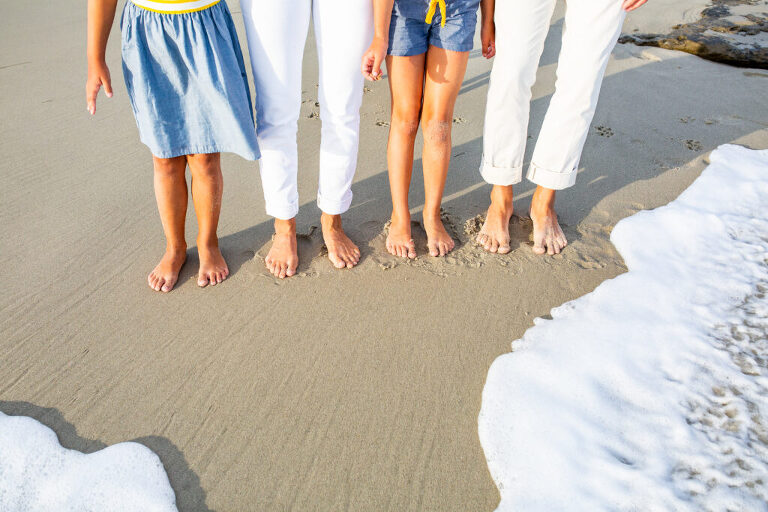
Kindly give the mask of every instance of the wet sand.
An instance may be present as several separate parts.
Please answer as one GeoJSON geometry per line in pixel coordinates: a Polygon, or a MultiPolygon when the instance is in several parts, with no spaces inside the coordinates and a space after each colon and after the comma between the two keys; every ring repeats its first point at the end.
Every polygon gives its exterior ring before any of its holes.
{"type": "MultiPolygon", "coordinates": [[[[300,122],[301,275],[280,283],[267,274],[261,259],[272,235],[255,164],[224,155],[225,192],[220,230],[221,245],[233,275],[223,284],[203,291],[197,288],[194,211],[188,217],[189,258],[176,290],[167,296],[150,291],[145,278],[165,247],[153,197],[149,152],[139,141],[122,82],[117,31],[107,52],[115,87],[114,99],[100,98],[96,119],[88,117],[83,99],[85,22],[82,2],[9,2],[0,6],[0,135],[0,230],[4,291],[0,296],[0,411],[32,416],[54,429],[65,447],[91,451],[125,440],[140,441],[160,455],[175,491],[180,510],[493,510],[499,499],[476,434],[481,392],[489,365],[540,316],[626,270],[607,237],[617,221],[637,211],[668,203],[690,184],[706,164],[708,151],[726,142],[768,148],[768,72],[738,69],[669,50],[620,45],[611,61],[576,186],[559,196],[559,212],[571,244],[560,257],[538,258],[529,251],[531,183],[519,185],[511,255],[486,255],[471,244],[471,236],[484,212],[489,190],[479,175],[483,113],[490,65],[474,50],[455,112],[453,156],[443,209],[459,244],[451,259],[435,260],[423,254],[414,262],[399,262],[383,252],[381,235],[390,212],[385,156],[389,99],[386,82],[367,84],[354,203],[343,222],[364,253],[359,268],[336,272],[323,254],[315,199],[320,121],[316,115],[316,55],[311,40],[305,57],[304,100],[300,122]]],[[[530,134],[534,140],[553,89],[563,5],[554,18],[534,93],[530,134]]],[[[421,160],[416,160],[411,199],[416,222],[422,205],[421,160]]],[[[239,5],[229,2],[240,30],[239,5]]]]}

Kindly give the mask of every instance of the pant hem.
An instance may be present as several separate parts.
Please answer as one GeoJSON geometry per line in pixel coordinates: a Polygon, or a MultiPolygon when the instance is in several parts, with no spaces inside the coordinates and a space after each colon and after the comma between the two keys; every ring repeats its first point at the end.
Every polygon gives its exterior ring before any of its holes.
{"type": "Polygon", "coordinates": [[[531,163],[526,176],[528,180],[540,186],[554,190],[560,190],[568,188],[575,184],[577,173],[577,169],[573,169],[569,171],[563,171],[559,172],[544,168],[531,163]]]}
{"type": "Polygon", "coordinates": [[[494,185],[506,186],[518,184],[522,181],[522,166],[512,167],[500,167],[494,166],[483,161],[480,167],[480,173],[483,179],[488,183],[494,185]]]}
{"type": "Polygon", "coordinates": [[[341,201],[334,201],[325,199],[318,194],[317,201],[317,206],[323,212],[329,215],[339,215],[344,213],[349,210],[352,200],[351,196],[349,199],[341,201]]]}
{"type": "Polygon", "coordinates": [[[267,204],[266,207],[266,213],[270,216],[279,219],[284,220],[288,220],[292,219],[296,217],[299,211],[298,204],[276,206],[267,204]]]}

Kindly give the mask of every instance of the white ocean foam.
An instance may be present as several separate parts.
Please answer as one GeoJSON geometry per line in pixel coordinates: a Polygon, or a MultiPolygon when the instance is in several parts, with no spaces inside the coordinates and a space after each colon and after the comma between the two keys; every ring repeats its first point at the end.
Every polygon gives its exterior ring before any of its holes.
{"type": "Polygon", "coordinates": [[[712,153],[710,166],[677,200],[657,210],[641,212],[618,223],[610,238],[626,261],[629,272],[599,286],[595,291],[551,311],[553,320],[538,320],[513,347],[513,352],[497,358],[487,376],[479,419],[479,433],[491,473],[502,496],[498,511],[699,510],[728,511],[768,510],[768,270],[768,151],[754,151],[727,144],[712,153]]]}
{"type": "Polygon", "coordinates": [[[162,512],[176,511],[175,496],[160,459],[151,450],[140,444],[132,442],[120,443],[90,454],[63,448],[52,430],[31,418],[20,416],[10,416],[0,413],[0,512],[119,512],[123,511],[162,512]]]}

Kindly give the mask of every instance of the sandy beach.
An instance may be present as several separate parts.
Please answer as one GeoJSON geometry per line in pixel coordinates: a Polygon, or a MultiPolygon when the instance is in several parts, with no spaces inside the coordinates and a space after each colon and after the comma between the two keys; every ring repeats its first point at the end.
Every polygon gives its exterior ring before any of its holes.
{"type": "MultiPolygon", "coordinates": [[[[54,430],[63,446],[89,453],[125,440],[142,443],[160,456],[182,511],[311,510],[493,510],[500,501],[477,435],[482,391],[490,364],[550,309],[585,294],[627,269],[608,237],[618,221],[641,210],[659,207],[675,199],[707,166],[709,152],[725,142],[768,149],[768,70],[732,67],[673,50],[620,43],[611,59],[576,186],[558,197],[560,219],[570,243],[561,256],[537,257],[530,250],[528,209],[534,186],[524,181],[518,188],[511,255],[488,255],[472,243],[491,191],[478,174],[490,63],[474,49],[455,111],[452,160],[444,200],[445,217],[458,243],[455,253],[441,261],[424,255],[425,238],[418,225],[414,231],[421,255],[413,262],[400,262],[385,252],[383,234],[390,210],[385,149],[389,114],[387,81],[366,84],[355,198],[343,222],[364,253],[360,266],[347,272],[334,270],[324,254],[315,201],[320,128],[317,112],[317,59],[311,34],[304,61],[303,104],[299,125],[300,275],[282,282],[271,277],[262,263],[273,229],[266,214],[257,165],[232,155],[223,156],[225,188],[219,236],[232,276],[222,285],[201,290],[197,286],[196,221],[191,207],[187,222],[188,258],[176,290],[166,295],[150,291],[145,280],[165,245],[153,194],[150,152],[140,143],[122,80],[117,28],[107,51],[116,95],[110,100],[100,95],[98,114],[92,119],[85,110],[85,14],[83,2],[34,0],[0,3],[0,198],[0,234],[4,289],[0,299],[0,412],[33,417],[54,430]]],[[[553,89],[565,4],[558,4],[534,89],[530,135],[534,141],[553,89]]],[[[689,2],[685,14],[651,1],[644,14],[653,26],[628,18],[625,32],[660,33],[677,23],[696,21],[701,3],[689,2]]],[[[410,200],[417,221],[422,201],[421,163],[417,156],[410,200]]],[[[244,42],[238,1],[228,0],[244,42]]]]}

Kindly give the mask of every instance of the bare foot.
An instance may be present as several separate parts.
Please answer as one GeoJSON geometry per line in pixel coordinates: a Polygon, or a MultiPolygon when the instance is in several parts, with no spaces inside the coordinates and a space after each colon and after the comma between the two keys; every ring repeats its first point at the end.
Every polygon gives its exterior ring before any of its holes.
{"type": "Polygon", "coordinates": [[[154,291],[170,292],[173,288],[177,281],[179,273],[186,259],[186,246],[174,249],[168,247],[162,259],[148,276],[148,284],[154,291]]]}
{"type": "Polygon", "coordinates": [[[389,253],[396,256],[412,259],[416,258],[415,242],[411,237],[411,226],[410,213],[404,216],[399,216],[393,212],[386,241],[386,248],[389,253]]]}
{"type": "Polygon", "coordinates": [[[201,287],[209,285],[215,286],[216,284],[220,283],[228,277],[229,273],[228,267],[219,249],[217,241],[210,243],[200,243],[198,240],[198,252],[200,260],[200,265],[197,284],[201,287]]]}
{"type": "Polygon", "coordinates": [[[487,251],[493,253],[506,254],[511,251],[509,229],[509,222],[514,210],[513,207],[513,187],[494,185],[491,194],[491,202],[486,215],[486,219],[479,233],[476,238],[476,242],[480,245],[487,251]]]}
{"type": "Polygon", "coordinates": [[[298,261],[295,219],[285,220],[279,219],[275,219],[275,232],[272,245],[265,259],[266,266],[273,275],[281,279],[293,276],[296,272],[298,261]]]}
{"type": "Polygon", "coordinates": [[[546,253],[550,255],[559,254],[563,248],[567,245],[567,240],[558,222],[557,215],[554,208],[555,200],[555,191],[538,186],[533,197],[531,207],[531,218],[533,222],[533,230],[534,242],[533,251],[537,254],[544,254],[546,253]]]}
{"type": "Polygon", "coordinates": [[[424,226],[427,236],[427,244],[430,255],[434,257],[444,256],[450,252],[455,247],[455,243],[444,227],[438,211],[437,214],[424,212],[423,215],[424,226]]]}
{"type": "Polygon", "coordinates": [[[359,249],[347,236],[343,230],[341,216],[322,213],[321,218],[321,222],[323,237],[328,252],[328,256],[334,267],[341,269],[354,267],[359,261],[361,253],[359,249]]]}

